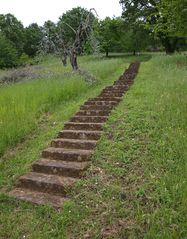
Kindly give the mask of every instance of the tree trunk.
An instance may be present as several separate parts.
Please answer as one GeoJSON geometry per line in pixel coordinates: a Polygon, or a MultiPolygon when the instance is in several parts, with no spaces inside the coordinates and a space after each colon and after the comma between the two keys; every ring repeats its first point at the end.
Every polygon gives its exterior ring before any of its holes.
{"type": "Polygon", "coordinates": [[[106,57],[108,57],[109,53],[108,48],[106,50],[106,57]]]}
{"type": "Polygon", "coordinates": [[[136,50],[133,50],[133,54],[135,57],[136,53],[136,50]]]}
{"type": "Polygon", "coordinates": [[[78,69],[77,56],[76,52],[73,50],[70,56],[70,62],[73,69],[73,70],[77,71],[78,69]]]}
{"type": "Polygon", "coordinates": [[[173,54],[175,51],[177,46],[178,38],[176,37],[166,37],[162,38],[161,36],[161,41],[165,49],[167,55],[168,54],[173,54]]]}

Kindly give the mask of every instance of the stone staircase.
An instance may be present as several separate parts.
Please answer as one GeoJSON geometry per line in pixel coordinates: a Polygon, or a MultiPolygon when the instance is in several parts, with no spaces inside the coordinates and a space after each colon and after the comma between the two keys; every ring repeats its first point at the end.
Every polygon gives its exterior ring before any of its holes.
{"type": "Polygon", "coordinates": [[[64,126],[64,130],[60,131],[57,139],[52,140],[49,148],[43,150],[41,159],[32,164],[32,171],[24,175],[19,178],[14,189],[8,193],[9,195],[18,199],[31,202],[37,204],[47,204],[60,209],[63,205],[64,201],[68,199],[67,191],[84,175],[85,170],[89,167],[91,155],[93,154],[96,144],[102,133],[102,126],[106,121],[112,109],[120,102],[121,98],[131,85],[138,71],[139,63],[135,62],[130,64],[129,68],[124,73],[112,86],[109,86],[102,90],[101,94],[97,97],[87,100],[84,105],[80,107],[80,111],[75,114],[64,126]]]}

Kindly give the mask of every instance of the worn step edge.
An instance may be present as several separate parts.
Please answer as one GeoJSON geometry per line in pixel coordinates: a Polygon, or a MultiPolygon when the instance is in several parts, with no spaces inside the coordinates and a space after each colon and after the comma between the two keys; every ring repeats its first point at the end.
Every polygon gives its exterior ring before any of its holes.
{"type": "Polygon", "coordinates": [[[59,132],[58,137],[61,138],[73,139],[92,140],[98,140],[100,138],[101,134],[102,131],[92,131],[70,130],[63,130],[59,132]]]}
{"type": "Polygon", "coordinates": [[[46,159],[42,159],[33,163],[32,168],[34,172],[36,172],[48,174],[52,174],[61,176],[74,177],[82,177],[85,170],[89,167],[90,163],[90,162],[72,162],[57,160],[46,159]]]}
{"type": "Polygon", "coordinates": [[[85,150],[75,149],[71,149],[57,148],[51,147],[42,151],[42,157],[44,158],[48,158],[56,160],[71,161],[80,161],[78,162],[86,161],[90,159],[93,153],[93,150],[85,150]]]}
{"type": "Polygon", "coordinates": [[[110,111],[116,106],[112,105],[103,105],[105,106],[101,105],[84,105],[80,107],[80,110],[110,110],[110,111]]]}
{"type": "Polygon", "coordinates": [[[65,196],[66,194],[67,188],[71,188],[77,180],[76,178],[69,177],[65,177],[61,176],[48,174],[34,172],[30,172],[20,177],[17,183],[17,187],[25,188],[30,189],[34,191],[38,191],[42,192],[55,194],[57,195],[61,195],[65,196]]]}
{"type": "Polygon", "coordinates": [[[80,123],[78,122],[83,123],[83,122],[88,123],[100,123],[107,122],[105,121],[109,118],[106,116],[98,116],[86,115],[87,116],[78,115],[80,116],[76,115],[75,116],[71,118],[69,122],[76,122],[80,123]]]}
{"type": "Polygon", "coordinates": [[[63,148],[80,149],[91,150],[95,148],[97,141],[95,140],[88,140],[72,139],[66,139],[56,138],[58,139],[53,139],[51,142],[51,147],[59,148],[63,148]]]}
{"type": "Polygon", "coordinates": [[[88,105],[103,106],[115,106],[120,102],[116,101],[96,101],[92,100],[94,101],[90,100],[84,103],[86,104],[83,105],[88,105]]]}
{"type": "Polygon", "coordinates": [[[92,130],[94,131],[97,130],[102,130],[103,124],[104,123],[93,123],[79,122],[81,123],[77,122],[67,122],[66,124],[65,122],[64,129],[69,129],[73,130],[71,129],[78,130],[90,130],[88,131],[92,130]]]}
{"type": "Polygon", "coordinates": [[[9,196],[15,198],[19,200],[26,201],[34,204],[41,205],[48,205],[58,209],[63,207],[65,201],[67,201],[67,198],[61,197],[62,196],[52,195],[52,194],[35,191],[33,191],[23,188],[16,188],[9,192],[9,196]]]}
{"type": "Polygon", "coordinates": [[[76,116],[107,116],[109,115],[111,111],[109,110],[82,110],[78,111],[75,115],[76,116]]]}

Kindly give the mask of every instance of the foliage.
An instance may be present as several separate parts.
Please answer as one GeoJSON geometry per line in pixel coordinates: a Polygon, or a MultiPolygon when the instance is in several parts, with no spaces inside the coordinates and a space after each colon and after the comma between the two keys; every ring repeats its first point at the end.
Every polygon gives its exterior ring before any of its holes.
{"type": "Polygon", "coordinates": [[[172,53],[176,50],[178,41],[179,40],[178,36],[184,35],[185,29],[186,23],[185,25],[186,20],[184,11],[185,7],[182,11],[182,7],[184,7],[185,1],[180,1],[180,3],[177,1],[171,1],[165,0],[161,1],[157,0],[121,0],[120,2],[123,8],[123,17],[129,24],[133,22],[133,23],[138,24],[140,23],[147,27],[150,31],[152,33],[156,34],[160,39],[162,43],[165,48],[167,53],[172,53]]]}
{"type": "MultiPolygon", "coordinates": [[[[158,10],[159,14],[157,14],[156,24],[153,25],[153,27],[154,31],[159,33],[160,32],[167,34],[171,36],[177,36],[179,37],[186,36],[187,32],[187,20],[186,16],[187,12],[186,13],[187,4],[185,1],[181,0],[175,0],[169,1],[171,0],[161,0],[157,5],[158,10]]],[[[152,16],[155,18],[155,15],[152,16]]]]}
{"type": "Polygon", "coordinates": [[[144,29],[142,25],[134,24],[128,24],[121,18],[120,17],[112,19],[108,17],[102,21],[99,22],[99,29],[98,27],[100,46],[102,51],[105,51],[107,57],[109,52],[133,52],[134,55],[137,51],[141,51],[144,50],[148,48],[154,48],[155,40],[153,37],[151,37],[148,30],[144,29]]]}
{"type": "Polygon", "coordinates": [[[6,68],[13,67],[17,66],[18,62],[18,55],[16,50],[11,42],[1,33],[0,34],[0,68],[6,68]]]}
{"type": "Polygon", "coordinates": [[[21,22],[16,19],[12,14],[5,14],[7,15],[0,14],[0,30],[3,34],[12,44],[17,51],[19,55],[19,56],[23,53],[24,43],[25,38],[24,37],[24,28],[21,22]]]}
{"type": "Polygon", "coordinates": [[[123,32],[122,27],[123,23],[121,18],[114,18],[112,19],[108,17],[103,20],[99,22],[99,37],[101,49],[102,50],[106,52],[106,56],[108,56],[109,52],[119,52],[120,49],[122,49],[122,39],[124,35],[124,30],[123,32]]]}
{"type": "Polygon", "coordinates": [[[155,47],[156,44],[158,47],[158,44],[154,38],[154,37],[150,35],[148,30],[144,29],[145,28],[141,25],[136,24],[131,26],[128,26],[126,23],[126,29],[124,37],[122,38],[125,51],[129,52],[133,52],[133,53],[135,56],[136,52],[140,52],[144,50],[151,49],[152,51],[155,47]]]}
{"type": "Polygon", "coordinates": [[[24,51],[26,54],[32,57],[36,56],[37,52],[39,51],[40,43],[42,39],[42,32],[41,27],[38,26],[38,24],[34,23],[25,28],[25,36],[24,51]]]}

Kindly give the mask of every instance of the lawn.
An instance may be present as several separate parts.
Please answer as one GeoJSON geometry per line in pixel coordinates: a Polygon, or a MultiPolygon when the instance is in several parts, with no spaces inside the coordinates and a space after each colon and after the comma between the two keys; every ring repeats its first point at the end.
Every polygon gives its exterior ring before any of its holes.
{"type": "MultiPolygon", "coordinates": [[[[185,238],[187,234],[187,206],[186,165],[187,152],[186,148],[187,140],[186,130],[187,122],[187,58],[181,55],[169,56],[161,56],[157,55],[148,61],[142,62],[140,70],[134,84],[118,107],[112,112],[107,123],[92,160],[92,165],[84,179],[79,182],[71,192],[71,199],[64,206],[63,212],[44,206],[36,206],[15,200],[6,196],[6,191],[10,189],[17,178],[28,170],[32,161],[38,159],[40,152],[62,127],[63,123],[71,117],[88,97],[96,95],[104,86],[112,83],[122,73],[129,62],[136,59],[131,57],[103,59],[81,57],[81,67],[90,71],[99,81],[92,86],[76,76],[69,80],[56,59],[46,60],[41,67],[41,71],[48,71],[54,78],[53,85],[49,80],[49,87],[44,88],[45,96],[40,98],[41,90],[46,83],[46,79],[41,79],[23,82],[0,89],[3,95],[11,96],[15,94],[15,98],[20,102],[24,101],[16,98],[20,88],[22,94],[21,99],[26,99],[32,105],[27,97],[30,85],[34,88],[32,97],[37,106],[31,115],[36,124],[25,123],[29,126],[18,139],[7,145],[9,149],[2,158],[0,162],[0,185],[1,189],[0,198],[0,238],[50,238],[117,238],[159,238],[164,239],[177,238],[185,238]],[[24,141],[10,150],[10,146],[20,141],[24,141]],[[68,90],[72,93],[68,99],[66,95],[68,90]],[[67,87],[63,95],[60,89],[67,87]],[[34,94],[39,99],[35,101],[34,94]],[[61,72],[64,78],[60,78],[61,72]],[[75,87],[79,85],[77,92],[75,87]],[[53,96],[53,88],[55,92],[53,96]]],[[[20,122],[20,129],[24,122],[20,122]]]]}

